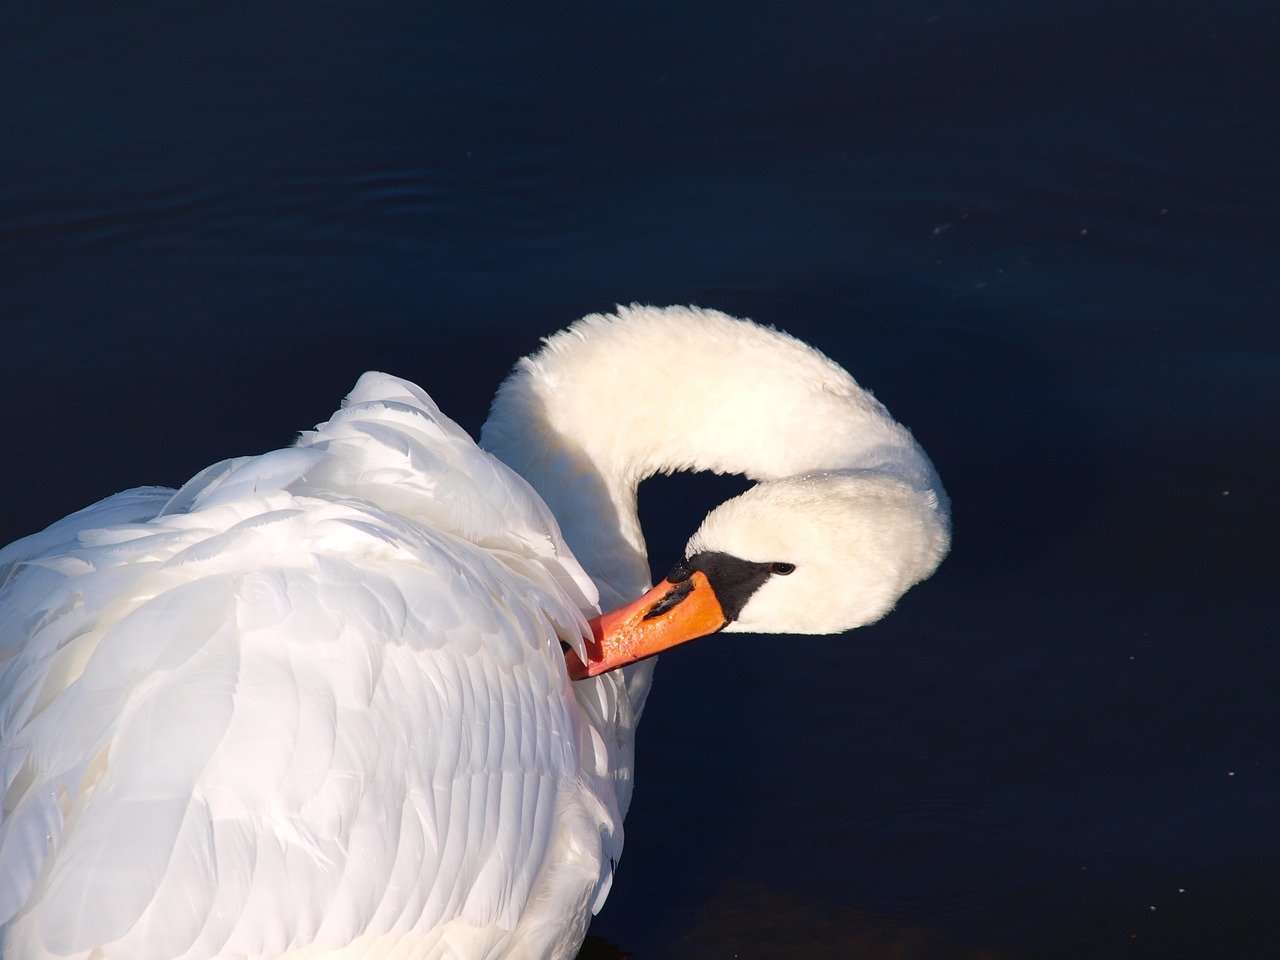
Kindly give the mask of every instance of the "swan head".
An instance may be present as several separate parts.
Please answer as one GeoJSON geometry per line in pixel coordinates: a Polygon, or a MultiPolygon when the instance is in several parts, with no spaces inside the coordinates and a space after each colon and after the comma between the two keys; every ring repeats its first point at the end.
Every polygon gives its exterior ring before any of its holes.
{"type": "Polygon", "coordinates": [[[934,572],[950,545],[947,511],[934,492],[888,473],[858,470],[814,474],[763,482],[712,510],[689,542],[684,557],[662,582],[635,602],[591,621],[594,643],[588,643],[586,664],[569,654],[570,675],[578,678],[594,675],[657,653],[688,640],[722,630],[728,632],[834,634],[873,622],[885,615],[905,591],[934,572]]]}
{"type": "Polygon", "coordinates": [[[909,587],[931,575],[948,549],[948,528],[934,495],[893,477],[869,472],[838,472],[763,482],[712,510],[688,544],[685,562],[702,555],[721,554],[773,569],[735,609],[724,630],[734,632],[826,634],[842,632],[881,619],[909,587]]]}

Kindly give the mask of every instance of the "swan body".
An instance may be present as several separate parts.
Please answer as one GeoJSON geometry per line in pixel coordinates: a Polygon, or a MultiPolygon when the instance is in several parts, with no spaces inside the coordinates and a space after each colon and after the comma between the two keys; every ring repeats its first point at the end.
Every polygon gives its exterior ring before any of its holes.
{"type": "Polygon", "coordinates": [[[613,631],[599,609],[640,603],[642,628],[678,622],[704,583],[717,590],[715,629],[834,632],[880,617],[906,588],[931,572],[947,549],[947,504],[931,465],[907,433],[837,365],[786,335],[706,310],[633,308],[579,322],[521,365],[497,396],[479,448],[413,383],[366,373],[335,415],[287,449],[213,465],[178,490],[140,488],[108,498],[0,551],[0,935],[4,958],[571,958],[609,890],[631,793],[634,732],[652,676],[653,658],[571,682],[613,631]],[[634,488],[649,473],[677,468],[743,472],[763,482],[713,512],[692,539],[686,565],[641,601],[649,582],[634,488]]]}

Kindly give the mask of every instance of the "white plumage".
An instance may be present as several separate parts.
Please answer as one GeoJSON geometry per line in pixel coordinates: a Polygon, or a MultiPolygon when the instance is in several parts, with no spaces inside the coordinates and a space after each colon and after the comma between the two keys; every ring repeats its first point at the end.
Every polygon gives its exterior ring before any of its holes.
{"type": "MultiPolygon", "coordinates": [[[[536,485],[566,528],[524,479],[479,447],[410,382],[366,373],[336,415],[288,449],[213,465],[176,491],[142,487],[104,500],[0,551],[0,914],[5,958],[162,959],[227,957],[570,957],[608,891],[631,790],[633,735],[654,661],[570,684],[561,642],[582,656],[601,589],[609,606],[643,593],[649,579],[634,509],[636,484],[652,471],[685,467],[737,470],[779,482],[807,469],[777,454],[833,435],[841,451],[808,465],[860,490],[879,484],[875,542],[907,539],[868,581],[892,583],[851,615],[860,623],[882,614],[905,587],[929,574],[946,550],[946,507],[931,467],[907,434],[836,365],[786,336],[706,311],[633,309],[616,319],[593,318],[552,340],[500,393],[484,441],[536,485]],[[673,414],[650,431],[634,420],[647,388],[624,375],[634,360],[651,375],[676,336],[679,356],[702,366],[692,403],[708,408],[713,424],[680,432],[673,414]],[[745,382],[766,406],[773,379],[782,414],[724,413],[745,382]],[[821,400],[825,425],[806,425],[806,393],[821,400]],[[757,343],[720,366],[726,344],[757,343]],[[738,423],[737,436],[715,436],[727,419],[738,423]]],[[[729,508],[700,532],[699,549],[754,539],[729,508]]],[[[781,580],[761,588],[761,610],[788,609],[781,580]]],[[[794,582],[819,589],[800,556],[794,582]]]]}

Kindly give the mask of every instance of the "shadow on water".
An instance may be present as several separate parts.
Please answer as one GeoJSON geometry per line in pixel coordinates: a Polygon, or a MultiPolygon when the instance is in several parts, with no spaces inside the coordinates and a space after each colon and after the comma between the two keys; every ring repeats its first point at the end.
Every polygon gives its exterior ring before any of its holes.
{"type": "Polygon", "coordinates": [[[1041,828],[1030,812],[983,798],[939,795],[909,799],[888,800],[853,812],[834,826],[830,840],[832,858],[841,858],[850,872],[840,896],[849,906],[875,916],[912,924],[929,923],[943,930],[957,924],[970,929],[1008,911],[1045,872],[1048,866],[1041,853],[1041,828]]]}
{"type": "Polygon", "coordinates": [[[705,960],[710,957],[733,957],[745,960],[799,960],[803,958],[847,958],[851,960],[1002,960],[1010,955],[956,943],[927,926],[891,922],[848,907],[832,906],[788,890],[771,888],[732,877],[702,907],[693,926],[673,944],[670,956],[684,960],[705,960]]]}
{"type": "Polygon", "coordinates": [[[1242,913],[1274,916],[1273,901],[1267,893],[1230,880],[1211,892],[1177,891],[1160,903],[1122,911],[1106,905],[1124,894],[1118,889],[1070,917],[1045,926],[1018,945],[1009,945],[1005,928],[1018,925],[1015,906],[1008,913],[992,910],[989,935],[958,936],[930,925],[827,901],[790,890],[775,888],[731,877],[701,903],[688,927],[669,942],[643,953],[632,953],[602,937],[589,936],[576,960],[705,960],[730,956],[736,960],[975,960],[1076,960],[1096,956],[1123,956],[1141,960],[1251,960],[1270,956],[1270,948],[1280,937],[1280,917],[1246,928],[1232,921],[1242,913]],[[1179,909],[1178,899],[1200,901],[1193,909],[1179,909]]]}
{"type": "Polygon", "coordinates": [[[591,935],[588,935],[577,955],[576,960],[631,960],[632,956],[604,938],[591,935]]]}

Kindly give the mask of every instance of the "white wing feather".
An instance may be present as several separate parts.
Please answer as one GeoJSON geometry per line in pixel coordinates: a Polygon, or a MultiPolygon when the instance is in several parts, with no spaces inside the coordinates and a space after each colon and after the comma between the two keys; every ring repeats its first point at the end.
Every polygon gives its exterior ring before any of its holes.
{"type": "Polygon", "coordinates": [[[570,948],[581,936],[585,908],[602,900],[622,839],[615,756],[629,785],[629,739],[606,743],[628,715],[620,680],[568,685],[560,638],[578,647],[598,594],[563,542],[551,513],[518,477],[482,451],[415,385],[369,373],[336,416],[286,450],[214,465],[176,492],[151,488],[114,496],[0,552],[0,728],[0,915],[8,957],[183,958],[302,955],[497,956],[518,942],[534,957],[570,948]]]}

